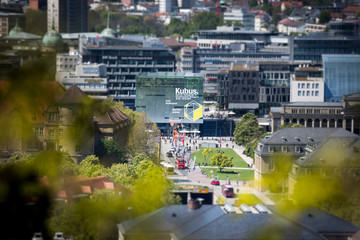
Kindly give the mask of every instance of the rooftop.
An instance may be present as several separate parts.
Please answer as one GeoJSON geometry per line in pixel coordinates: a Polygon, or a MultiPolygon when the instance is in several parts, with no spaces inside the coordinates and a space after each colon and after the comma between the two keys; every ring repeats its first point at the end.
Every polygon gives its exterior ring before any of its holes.
{"type": "Polygon", "coordinates": [[[342,107],[342,103],[340,102],[294,102],[290,103],[282,104],[283,107],[342,107]]]}

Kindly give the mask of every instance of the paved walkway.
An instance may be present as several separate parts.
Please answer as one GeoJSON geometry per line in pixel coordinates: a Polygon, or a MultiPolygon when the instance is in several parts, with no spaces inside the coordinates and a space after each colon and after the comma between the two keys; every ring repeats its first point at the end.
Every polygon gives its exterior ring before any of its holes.
{"type": "MultiPolygon", "coordinates": [[[[185,170],[175,171],[180,174],[169,178],[174,178],[179,180],[179,183],[186,183],[186,178],[194,184],[207,185],[213,187],[210,183],[211,179],[205,174],[201,174],[201,169],[197,165],[194,171],[192,167],[185,170]]],[[[265,193],[258,191],[250,185],[254,181],[232,181],[235,193],[241,194],[242,193],[254,194],[257,197],[266,205],[275,205],[275,203],[265,195],[265,193]]],[[[242,168],[234,167],[225,169],[231,169],[254,170],[253,159],[243,154],[245,148],[243,146],[239,146],[231,142],[229,138],[222,138],[225,139],[221,141],[221,147],[226,148],[227,143],[229,148],[233,149],[245,162],[249,164],[253,168],[242,168]],[[234,148],[231,147],[234,146],[234,148]]],[[[163,156],[172,147],[168,139],[166,144],[162,140],[162,148],[163,156]]],[[[216,143],[220,142],[214,138],[210,137],[207,140],[206,136],[203,140],[197,138],[197,145],[203,142],[216,143]]],[[[191,146],[193,151],[191,152],[195,152],[193,146],[193,139],[191,145],[187,139],[184,144],[189,143],[189,146],[191,146]]],[[[220,185],[225,184],[227,180],[220,180],[220,185]]],[[[218,168],[211,166],[205,166],[208,168],[218,168]]],[[[192,160],[189,166],[193,166],[192,160]]]]}

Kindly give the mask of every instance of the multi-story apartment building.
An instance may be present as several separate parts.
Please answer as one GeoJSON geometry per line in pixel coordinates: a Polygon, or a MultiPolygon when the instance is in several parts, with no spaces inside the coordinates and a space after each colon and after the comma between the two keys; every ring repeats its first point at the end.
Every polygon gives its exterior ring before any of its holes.
{"type": "Polygon", "coordinates": [[[85,38],[81,39],[79,53],[83,63],[87,62],[94,63],[105,64],[107,69],[108,83],[107,82],[108,97],[112,97],[117,101],[123,101],[127,107],[135,109],[136,87],[136,76],[142,73],[171,72],[175,72],[175,56],[169,48],[165,48],[162,42],[151,39],[149,41],[141,42],[131,41],[114,38],[101,37],[99,38],[85,38]]]}
{"type": "Polygon", "coordinates": [[[259,94],[259,65],[239,64],[234,64],[229,72],[228,81],[228,108],[233,111],[242,114],[250,111],[251,112],[257,113],[259,106],[258,102],[259,94]]]}
{"type": "Polygon", "coordinates": [[[87,32],[88,26],[88,7],[87,0],[48,0],[47,6],[48,22],[48,32],[54,27],[55,30],[62,33],[72,33],[87,32]]]}
{"type": "Polygon", "coordinates": [[[290,94],[290,89],[289,85],[290,79],[290,73],[293,72],[294,65],[287,62],[267,62],[259,62],[259,75],[260,79],[259,90],[259,115],[267,115],[269,112],[271,107],[279,106],[283,103],[289,102],[290,94]]]}
{"type": "Polygon", "coordinates": [[[304,64],[299,67],[295,69],[295,73],[291,74],[290,83],[290,102],[324,102],[324,81],[322,77],[322,68],[310,67],[304,64]]]}
{"type": "Polygon", "coordinates": [[[272,38],[274,34],[269,32],[259,32],[239,30],[237,27],[218,27],[218,30],[199,31],[199,37],[197,41],[197,48],[190,49],[186,48],[182,49],[181,54],[181,72],[188,72],[202,73],[205,77],[204,86],[205,95],[207,99],[216,99],[218,74],[220,70],[229,70],[232,63],[237,62],[235,61],[252,63],[266,61],[282,62],[289,59],[289,53],[287,45],[287,39],[282,37],[272,38]]]}
{"type": "Polygon", "coordinates": [[[325,101],[340,101],[344,95],[352,94],[360,92],[360,56],[357,54],[322,54],[323,64],[323,74],[325,85],[325,101]]]}
{"type": "Polygon", "coordinates": [[[322,63],[322,54],[354,54],[360,52],[360,37],[342,37],[308,36],[294,36],[289,38],[290,60],[296,62],[322,63]]]}

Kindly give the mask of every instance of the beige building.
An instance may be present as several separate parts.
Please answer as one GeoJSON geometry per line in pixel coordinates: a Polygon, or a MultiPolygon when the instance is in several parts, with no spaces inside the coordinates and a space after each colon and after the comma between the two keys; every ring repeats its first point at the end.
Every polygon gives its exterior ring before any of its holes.
{"type": "MultiPolygon", "coordinates": [[[[46,106],[41,107],[39,111],[30,115],[24,113],[15,108],[9,111],[6,117],[3,111],[0,119],[2,124],[6,124],[6,128],[1,128],[3,133],[0,139],[0,156],[4,157],[8,157],[14,152],[19,151],[31,154],[36,154],[44,150],[59,150],[68,152],[71,157],[79,163],[82,160],[87,156],[95,153],[95,136],[98,142],[102,138],[115,140],[119,145],[124,143],[127,138],[127,125],[128,117],[116,108],[100,116],[94,117],[91,105],[88,104],[90,100],[88,96],[81,91],[75,84],[64,93],[58,97],[54,96],[56,100],[46,106]]],[[[55,81],[53,84],[49,84],[49,88],[54,87],[59,88],[58,94],[64,91],[55,81]]]]}
{"type": "Polygon", "coordinates": [[[270,117],[272,118],[271,131],[274,132],[280,126],[286,123],[295,123],[303,125],[307,128],[314,128],[318,127],[323,128],[342,128],[356,134],[360,134],[360,93],[357,94],[347,95],[343,97],[342,102],[298,102],[283,104],[281,108],[272,108],[270,112],[270,117]]]}
{"type": "Polygon", "coordinates": [[[343,129],[327,128],[284,128],[260,140],[254,152],[255,160],[255,170],[254,172],[255,188],[260,191],[269,191],[278,192],[285,191],[289,188],[288,179],[288,175],[295,160],[300,158],[312,152],[313,148],[320,145],[332,136],[342,136],[355,135],[343,129]]]}

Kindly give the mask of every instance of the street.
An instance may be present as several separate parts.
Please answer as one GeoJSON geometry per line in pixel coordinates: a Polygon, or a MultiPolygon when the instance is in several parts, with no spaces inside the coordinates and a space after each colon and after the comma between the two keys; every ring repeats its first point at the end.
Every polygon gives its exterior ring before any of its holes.
{"type": "MultiPolygon", "coordinates": [[[[217,204],[217,200],[220,195],[226,200],[226,203],[235,204],[236,198],[225,198],[222,194],[221,189],[221,185],[225,184],[227,180],[220,180],[220,186],[215,186],[210,184],[211,180],[206,174],[202,174],[200,166],[195,166],[192,160],[188,163],[190,156],[190,152],[185,150],[185,156],[186,164],[190,167],[184,170],[179,170],[176,168],[175,157],[166,157],[166,153],[169,152],[172,147],[174,147],[170,140],[165,137],[161,140],[161,160],[171,163],[175,168],[175,175],[168,175],[168,178],[173,180],[175,184],[180,185],[197,185],[206,186],[213,190],[214,194],[214,204],[217,204]]],[[[259,192],[245,183],[245,184],[241,181],[233,181],[232,184],[235,194],[247,193],[255,195],[266,204],[273,205],[274,203],[262,193],[259,192]]],[[[253,165],[253,160],[242,153],[244,150],[244,148],[233,143],[227,138],[220,142],[222,143],[222,147],[226,147],[226,143],[230,149],[234,145],[233,150],[245,160],[250,166],[253,165]]],[[[191,139],[191,144],[189,141],[189,137],[186,137],[184,143],[191,146],[191,152],[199,151],[195,148],[199,143],[206,142],[217,142],[219,141],[212,138],[204,138],[203,140],[200,138],[191,139]],[[193,144],[193,140],[196,140],[196,145],[193,144]]],[[[178,146],[182,146],[182,143],[177,142],[178,146]]]]}

